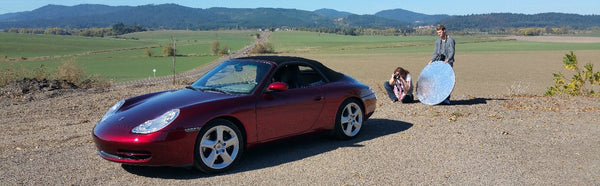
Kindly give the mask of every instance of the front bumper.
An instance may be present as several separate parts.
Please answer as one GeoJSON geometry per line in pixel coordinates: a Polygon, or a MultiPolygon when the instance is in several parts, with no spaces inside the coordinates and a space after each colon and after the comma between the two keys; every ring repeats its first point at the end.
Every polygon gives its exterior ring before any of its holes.
{"type": "Polygon", "coordinates": [[[107,160],[119,163],[138,165],[159,166],[174,166],[192,164],[194,161],[194,146],[197,134],[196,132],[188,133],[183,131],[179,132],[168,132],[158,132],[143,135],[139,134],[131,134],[123,136],[113,136],[115,135],[93,133],[93,138],[98,151],[99,156],[107,160]]]}
{"type": "Polygon", "coordinates": [[[373,91],[373,93],[366,95],[368,96],[363,96],[362,99],[364,104],[365,114],[366,118],[369,118],[374,112],[376,108],[377,101],[377,97],[375,93],[373,91]]]}

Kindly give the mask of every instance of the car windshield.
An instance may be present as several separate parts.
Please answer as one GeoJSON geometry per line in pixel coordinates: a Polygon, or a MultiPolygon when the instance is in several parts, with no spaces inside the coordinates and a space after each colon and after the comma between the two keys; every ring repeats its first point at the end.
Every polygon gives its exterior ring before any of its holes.
{"type": "Polygon", "coordinates": [[[261,62],[238,60],[230,60],[224,62],[210,71],[192,84],[189,88],[200,91],[207,91],[224,93],[229,94],[249,94],[253,92],[261,81],[262,82],[272,66],[270,64],[261,62]]]}

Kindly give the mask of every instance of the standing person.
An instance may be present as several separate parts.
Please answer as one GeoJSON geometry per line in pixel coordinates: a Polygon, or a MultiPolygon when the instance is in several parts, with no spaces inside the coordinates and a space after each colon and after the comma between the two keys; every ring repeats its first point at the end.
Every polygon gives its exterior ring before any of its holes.
{"type": "MultiPolygon", "coordinates": [[[[440,37],[436,40],[435,45],[434,52],[430,61],[429,60],[429,64],[435,61],[442,61],[449,64],[452,68],[453,67],[455,51],[455,41],[451,36],[447,35],[445,26],[441,25],[438,25],[436,29],[437,35],[440,37]]],[[[449,96],[441,103],[446,104],[450,104],[450,96],[449,96]]]]}
{"type": "Polygon", "coordinates": [[[410,103],[414,100],[413,93],[412,78],[409,72],[401,67],[397,67],[394,71],[389,80],[384,82],[384,86],[390,99],[392,103],[396,102],[400,100],[403,103],[410,103]]]}
{"type": "Polygon", "coordinates": [[[442,61],[449,64],[453,68],[455,49],[455,41],[451,36],[447,35],[445,26],[441,25],[439,25],[436,29],[437,35],[440,37],[436,40],[435,45],[434,52],[430,61],[428,62],[430,63],[434,61],[442,61]]]}

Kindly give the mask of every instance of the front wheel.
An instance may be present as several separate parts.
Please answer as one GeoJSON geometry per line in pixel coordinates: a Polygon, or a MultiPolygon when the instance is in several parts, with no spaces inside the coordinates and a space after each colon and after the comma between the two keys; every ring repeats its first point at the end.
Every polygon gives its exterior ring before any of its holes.
{"type": "Polygon", "coordinates": [[[352,100],[345,100],[340,106],[337,112],[336,117],[335,124],[333,132],[336,137],[342,139],[350,139],[356,137],[360,131],[363,123],[364,114],[360,105],[356,101],[352,100]]]}
{"type": "Polygon", "coordinates": [[[210,122],[200,131],[196,141],[195,154],[195,167],[201,171],[208,173],[217,173],[226,171],[239,159],[244,150],[244,139],[239,129],[230,120],[218,119],[210,122]]]}

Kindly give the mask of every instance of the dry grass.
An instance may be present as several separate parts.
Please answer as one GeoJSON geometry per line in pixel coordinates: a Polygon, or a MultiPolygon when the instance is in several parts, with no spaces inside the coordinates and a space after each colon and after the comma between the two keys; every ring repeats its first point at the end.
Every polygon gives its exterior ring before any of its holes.
{"type": "Polygon", "coordinates": [[[514,39],[522,41],[544,42],[548,42],[567,43],[600,43],[600,37],[580,37],[570,36],[572,37],[566,36],[512,36],[508,37],[505,37],[505,39],[514,39]]]}
{"type": "MultiPolygon", "coordinates": [[[[456,84],[452,95],[463,95],[478,96],[524,94],[543,95],[547,88],[553,85],[552,78],[552,73],[562,71],[568,74],[562,66],[562,57],[569,51],[552,51],[485,53],[462,53],[458,51],[455,58],[454,68],[456,75],[456,84]]],[[[327,55],[309,54],[302,57],[315,59],[336,70],[345,73],[374,88],[380,96],[384,96],[384,90],[379,88],[397,66],[401,66],[410,71],[416,83],[420,72],[426,65],[431,54],[427,53],[403,54],[389,54],[343,54],[327,55]]],[[[600,51],[575,51],[579,61],[583,63],[591,62],[596,66],[600,66],[600,51]]]]}

